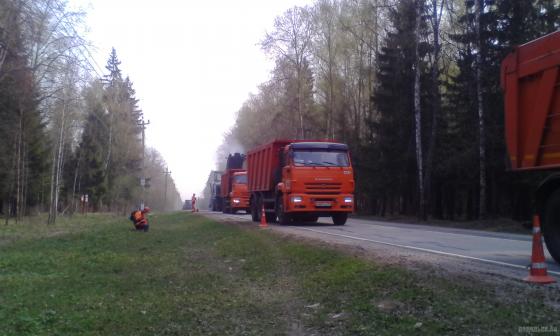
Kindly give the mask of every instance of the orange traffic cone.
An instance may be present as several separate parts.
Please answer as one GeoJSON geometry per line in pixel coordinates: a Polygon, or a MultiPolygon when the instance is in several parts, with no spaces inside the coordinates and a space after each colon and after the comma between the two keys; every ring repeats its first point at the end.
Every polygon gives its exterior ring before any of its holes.
{"type": "Polygon", "coordinates": [[[533,283],[544,284],[548,284],[556,282],[555,279],[547,275],[547,269],[542,242],[542,238],[539,215],[535,215],[533,219],[533,234],[532,255],[529,276],[523,279],[524,281],[533,283]]]}
{"type": "Polygon", "coordinates": [[[261,219],[259,227],[262,228],[266,228],[268,226],[266,220],[266,215],[264,205],[263,203],[262,208],[261,215],[261,219]]]}

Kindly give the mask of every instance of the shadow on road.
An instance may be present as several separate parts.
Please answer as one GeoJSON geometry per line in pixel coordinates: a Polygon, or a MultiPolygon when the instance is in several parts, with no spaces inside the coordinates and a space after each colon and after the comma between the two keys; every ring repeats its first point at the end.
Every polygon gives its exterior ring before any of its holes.
{"type": "Polygon", "coordinates": [[[321,227],[334,226],[334,224],[317,222],[301,222],[297,221],[299,222],[294,222],[286,226],[305,227],[321,227]]]}

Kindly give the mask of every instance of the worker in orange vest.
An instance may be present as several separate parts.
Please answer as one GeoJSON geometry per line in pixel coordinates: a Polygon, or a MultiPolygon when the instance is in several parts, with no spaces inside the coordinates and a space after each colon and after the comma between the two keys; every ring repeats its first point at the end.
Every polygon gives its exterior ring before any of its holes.
{"type": "Polygon", "coordinates": [[[191,199],[192,211],[192,212],[196,212],[197,211],[196,208],[196,196],[194,192],[191,199]]]}
{"type": "Polygon", "coordinates": [[[143,211],[138,209],[134,211],[133,211],[130,216],[130,220],[133,222],[134,226],[137,231],[141,231],[148,232],[149,228],[149,225],[147,219],[146,214],[150,212],[152,210],[148,207],[144,207],[143,211]]]}

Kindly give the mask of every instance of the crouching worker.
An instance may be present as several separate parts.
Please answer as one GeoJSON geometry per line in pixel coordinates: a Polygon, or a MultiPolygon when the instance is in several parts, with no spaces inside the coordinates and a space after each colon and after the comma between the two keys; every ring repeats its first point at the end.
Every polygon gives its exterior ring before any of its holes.
{"type": "Polygon", "coordinates": [[[130,216],[130,220],[133,222],[134,226],[137,231],[141,231],[148,232],[149,229],[149,225],[147,219],[146,214],[150,212],[152,210],[148,207],[146,207],[142,210],[136,210],[132,212],[130,216]]]}

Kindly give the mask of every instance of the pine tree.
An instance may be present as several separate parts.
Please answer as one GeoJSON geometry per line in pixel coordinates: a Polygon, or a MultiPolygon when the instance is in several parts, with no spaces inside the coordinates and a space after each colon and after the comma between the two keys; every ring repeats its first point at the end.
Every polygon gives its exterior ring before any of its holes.
{"type": "Polygon", "coordinates": [[[106,69],[110,72],[104,76],[104,80],[107,82],[110,87],[114,87],[120,85],[123,81],[122,77],[122,73],[120,69],[121,62],[117,56],[116,49],[112,48],[109,58],[106,65],[106,69]]]}
{"type": "Polygon", "coordinates": [[[46,172],[47,160],[47,154],[46,128],[38,106],[37,92],[34,83],[33,72],[28,68],[24,42],[22,38],[18,20],[14,20],[8,30],[2,32],[1,47],[4,51],[0,72],[0,135],[1,142],[0,147],[0,211],[3,211],[7,218],[11,215],[17,215],[16,219],[30,212],[29,206],[37,206],[40,200],[41,180],[46,172]]]}
{"type": "MultiPolygon", "coordinates": [[[[377,86],[374,91],[373,100],[377,107],[378,119],[371,125],[375,139],[370,150],[374,155],[371,159],[377,180],[374,188],[383,191],[381,213],[387,209],[391,212],[416,213],[417,191],[418,182],[415,177],[417,169],[415,157],[414,118],[414,75],[416,52],[416,8],[414,0],[407,0],[399,3],[396,9],[391,11],[390,15],[393,31],[389,32],[384,42],[384,46],[377,58],[377,86]]],[[[426,64],[422,59],[427,50],[422,44],[420,54],[420,68],[422,72],[422,82],[427,80],[426,64]]],[[[422,106],[426,105],[425,92],[422,92],[422,106]]],[[[425,31],[425,24],[421,23],[421,30],[425,31]]],[[[424,89],[430,86],[422,85],[424,89]]]]}
{"type": "Polygon", "coordinates": [[[97,85],[94,85],[86,91],[86,108],[87,114],[80,144],[77,151],[75,160],[79,162],[79,184],[78,191],[82,194],[88,194],[90,202],[95,206],[95,209],[101,209],[103,205],[107,200],[108,185],[105,168],[105,164],[108,155],[109,131],[109,117],[104,107],[102,99],[100,97],[102,88],[97,85]]]}

